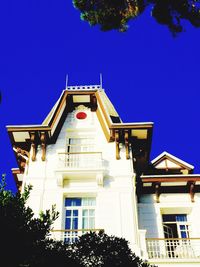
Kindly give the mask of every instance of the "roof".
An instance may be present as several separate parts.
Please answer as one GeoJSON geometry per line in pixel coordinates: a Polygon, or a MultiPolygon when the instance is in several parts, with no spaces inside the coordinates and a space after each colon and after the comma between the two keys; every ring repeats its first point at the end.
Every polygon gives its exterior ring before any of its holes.
{"type": "Polygon", "coordinates": [[[125,142],[128,149],[128,142],[132,142],[134,140],[134,147],[140,146],[137,148],[140,153],[145,150],[144,156],[145,158],[145,162],[149,161],[151,143],[153,126],[153,122],[125,123],[122,122],[118,113],[103,89],[100,85],[86,85],[84,86],[69,86],[64,90],[62,92],[59,98],[42,123],[33,125],[11,125],[7,126],[7,129],[12,145],[20,148],[24,150],[30,151],[31,144],[35,143],[36,145],[44,143],[49,144],[55,143],[66,117],[68,113],[72,112],[76,106],[84,104],[92,110],[90,111],[96,112],[99,121],[102,127],[102,129],[108,142],[116,141],[119,145],[120,142],[125,142]]]}
{"type": "Polygon", "coordinates": [[[56,109],[59,104],[61,98],[64,93],[64,90],[61,95],[57,101],[56,102],[54,106],[53,106],[51,110],[43,121],[42,124],[43,125],[48,125],[56,109]]]}
{"type": "MultiPolygon", "coordinates": [[[[153,128],[153,123],[151,122],[127,123],[123,123],[119,115],[108,97],[104,91],[100,86],[96,85],[86,85],[84,86],[69,86],[63,91],[61,95],[44,120],[41,124],[27,125],[10,125],[6,126],[9,133],[10,132],[21,132],[42,131],[46,131],[49,139],[50,139],[55,135],[56,129],[64,113],[69,112],[70,104],[73,104],[73,97],[77,96],[78,97],[85,95],[89,96],[88,97],[88,104],[92,105],[92,100],[91,99],[93,96],[93,102],[97,102],[99,107],[102,111],[103,118],[107,125],[106,126],[109,133],[106,133],[110,135],[110,129],[120,129],[124,128],[129,129],[139,129],[143,130],[142,136],[147,136],[147,132],[144,133],[144,130],[147,130],[153,128]],[[71,95],[71,99],[69,99],[71,95]]],[[[141,134],[135,131],[134,134],[136,137],[140,138],[141,134]]],[[[22,138],[22,143],[28,138],[28,134],[22,138]]],[[[97,103],[93,103],[94,106],[97,103]]]]}
{"type": "Polygon", "coordinates": [[[99,93],[103,102],[104,105],[107,112],[110,116],[118,117],[121,123],[121,120],[117,112],[112,104],[110,100],[103,90],[101,91],[99,91],[99,93]]]}
{"type": "Polygon", "coordinates": [[[165,151],[164,151],[154,159],[151,162],[155,168],[166,168],[171,169],[169,168],[175,169],[179,169],[184,168],[190,170],[194,169],[194,166],[169,153],[165,151]]]}

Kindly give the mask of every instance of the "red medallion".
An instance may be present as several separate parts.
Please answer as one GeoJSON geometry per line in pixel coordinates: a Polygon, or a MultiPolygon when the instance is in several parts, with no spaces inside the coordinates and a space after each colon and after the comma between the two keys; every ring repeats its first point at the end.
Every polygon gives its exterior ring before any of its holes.
{"type": "Polygon", "coordinates": [[[78,112],[76,115],[77,120],[78,119],[82,119],[81,120],[86,118],[87,116],[88,115],[84,112],[78,112]]]}

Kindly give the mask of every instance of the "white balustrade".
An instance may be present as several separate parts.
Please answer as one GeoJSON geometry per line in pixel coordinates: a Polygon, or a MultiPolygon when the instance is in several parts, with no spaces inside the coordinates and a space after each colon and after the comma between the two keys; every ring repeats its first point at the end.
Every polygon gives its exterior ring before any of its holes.
{"type": "Polygon", "coordinates": [[[104,231],[101,229],[68,229],[66,230],[52,230],[51,233],[50,237],[53,239],[62,241],[68,244],[70,244],[76,242],[80,236],[86,233],[91,232],[95,232],[104,231]]]}
{"type": "Polygon", "coordinates": [[[200,238],[170,238],[166,239],[162,238],[148,238],[146,239],[147,249],[149,259],[191,259],[200,258],[200,238]]]}
{"type": "Polygon", "coordinates": [[[100,152],[72,152],[68,153],[58,153],[58,168],[75,169],[101,169],[102,167],[102,153],[100,152]]]}

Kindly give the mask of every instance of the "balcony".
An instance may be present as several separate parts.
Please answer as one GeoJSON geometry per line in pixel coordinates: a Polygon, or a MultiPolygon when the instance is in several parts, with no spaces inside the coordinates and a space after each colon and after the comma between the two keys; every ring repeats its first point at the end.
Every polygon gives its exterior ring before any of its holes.
{"type": "Polygon", "coordinates": [[[99,186],[103,186],[105,167],[103,164],[102,156],[102,152],[59,152],[58,155],[58,160],[57,167],[55,171],[57,181],[57,185],[62,187],[64,184],[64,180],[68,180],[69,181],[75,179],[75,180],[82,179],[95,179],[97,183],[99,186]]]}
{"type": "Polygon", "coordinates": [[[58,153],[58,169],[102,169],[103,164],[102,163],[102,153],[100,152],[60,152],[62,153],[58,153]]]}
{"type": "Polygon", "coordinates": [[[148,258],[153,260],[166,259],[172,259],[170,260],[177,259],[175,260],[182,259],[200,259],[200,238],[166,238],[168,239],[162,238],[147,238],[146,240],[146,244],[147,248],[148,258]]]}
{"type": "Polygon", "coordinates": [[[68,229],[66,230],[51,230],[51,236],[49,236],[53,239],[62,241],[68,244],[70,244],[76,242],[80,236],[86,233],[93,232],[95,232],[104,231],[101,229],[68,229]]]}

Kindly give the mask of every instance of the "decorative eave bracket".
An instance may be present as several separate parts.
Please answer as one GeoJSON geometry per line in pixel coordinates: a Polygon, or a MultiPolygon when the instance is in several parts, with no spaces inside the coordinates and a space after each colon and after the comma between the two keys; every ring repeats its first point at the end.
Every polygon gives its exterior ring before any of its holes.
{"type": "Polygon", "coordinates": [[[46,137],[45,132],[41,132],[40,141],[41,141],[42,155],[41,157],[42,161],[45,161],[46,157],[46,137]]]}
{"type": "Polygon", "coordinates": [[[115,136],[116,150],[116,159],[119,160],[120,159],[120,155],[119,140],[119,130],[115,130],[115,136]]]}
{"type": "Polygon", "coordinates": [[[161,183],[158,182],[154,183],[155,195],[155,197],[156,203],[160,203],[160,199],[161,189],[161,183]]]}
{"type": "MultiPolygon", "coordinates": [[[[120,130],[115,130],[114,133],[114,138],[116,145],[116,158],[118,161],[121,157],[120,156],[120,143],[123,142],[124,142],[125,146],[126,155],[126,159],[130,159],[130,153],[129,144],[130,146],[129,139],[129,131],[130,130],[126,129],[120,132],[120,130]],[[121,141],[119,140],[122,139],[121,141]]],[[[113,136],[113,131],[111,132],[112,134],[113,136]]]]}
{"type": "Polygon", "coordinates": [[[130,159],[129,146],[129,131],[128,130],[124,130],[124,135],[125,145],[126,155],[126,159],[130,159]]]}
{"type": "Polygon", "coordinates": [[[29,152],[25,150],[15,146],[13,148],[14,152],[15,151],[17,159],[19,166],[19,168],[21,171],[23,173],[25,169],[25,167],[29,159],[29,152]]]}
{"type": "Polygon", "coordinates": [[[200,191],[200,175],[198,174],[192,174],[190,175],[174,175],[176,176],[171,175],[167,175],[163,177],[158,177],[158,175],[152,176],[151,175],[141,176],[142,182],[143,184],[147,183],[142,188],[142,189],[144,194],[148,193],[149,194],[155,194],[155,199],[156,203],[160,203],[160,195],[165,192],[165,194],[175,193],[188,193],[190,196],[191,202],[195,202],[195,193],[200,191]],[[182,183],[181,187],[181,191],[180,191],[178,186],[176,185],[177,181],[182,183]],[[170,182],[170,186],[164,185],[161,184],[170,182]],[[174,187],[172,184],[174,181],[174,187]]]}
{"type": "Polygon", "coordinates": [[[45,131],[40,131],[42,132],[31,132],[30,135],[31,145],[32,155],[31,160],[34,161],[36,160],[36,156],[37,152],[38,144],[41,144],[41,148],[42,154],[41,158],[43,162],[44,161],[46,160],[46,149],[47,139],[47,135],[45,131]]]}
{"type": "Polygon", "coordinates": [[[36,136],[35,132],[31,132],[30,135],[31,144],[32,154],[32,158],[31,156],[32,161],[35,161],[36,159],[36,153],[37,149],[36,140],[36,136]]]}
{"type": "Polygon", "coordinates": [[[195,194],[195,182],[188,182],[189,192],[191,200],[191,202],[195,202],[194,198],[195,194]]]}

